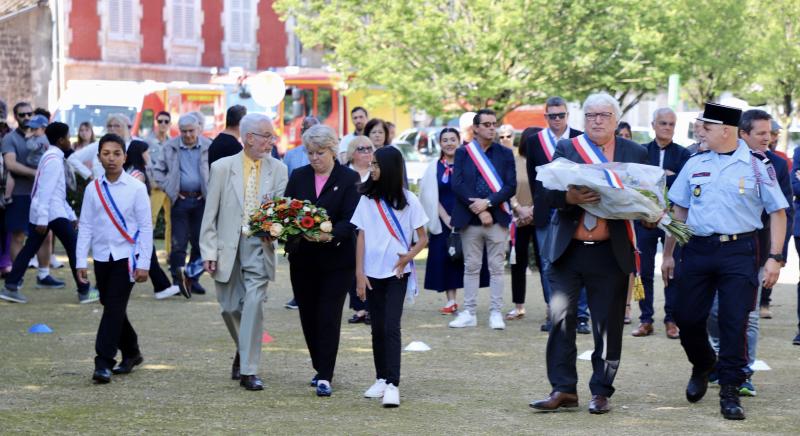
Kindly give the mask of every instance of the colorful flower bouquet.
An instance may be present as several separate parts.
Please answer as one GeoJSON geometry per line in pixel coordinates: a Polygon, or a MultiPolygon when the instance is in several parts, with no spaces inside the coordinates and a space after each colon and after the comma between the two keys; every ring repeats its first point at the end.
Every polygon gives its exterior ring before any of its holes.
{"type": "Polygon", "coordinates": [[[296,236],[318,237],[320,233],[330,233],[332,229],[332,224],[325,209],[316,206],[308,200],[301,200],[284,197],[276,197],[262,203],[260,207],[249,218],[249,229],[252,236],[263,237],[268,236],[283,241],[296,236]]]}

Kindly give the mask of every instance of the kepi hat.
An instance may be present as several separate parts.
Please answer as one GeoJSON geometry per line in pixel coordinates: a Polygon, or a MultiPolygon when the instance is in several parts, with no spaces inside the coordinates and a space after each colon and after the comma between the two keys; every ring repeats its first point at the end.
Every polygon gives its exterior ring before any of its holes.
{"type": "Polygon", "coordinates": [[[707,123],[728,125],[731,126],[738,126],[742,113],[741,109],[710,102],[706,102],[703,114],[696,119],[707,123]]]}

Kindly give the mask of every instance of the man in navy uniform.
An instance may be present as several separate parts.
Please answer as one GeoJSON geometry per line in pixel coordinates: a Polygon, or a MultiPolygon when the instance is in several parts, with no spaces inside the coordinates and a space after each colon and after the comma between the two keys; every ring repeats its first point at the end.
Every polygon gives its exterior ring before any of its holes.
{"type": "MultiPolygon", "coordinates": [[[[655,134],[655,139],[649,143],[643,144],[648,150],[648,164],[662,168],[665,172],[667,188],[671,186],[680,171],[691,155],[687,149],[673,142],[674,131],[677,119],[675,112],[668,107],[658,109],[654,112],[652,124],[655,134]]],[[[658,228],[647,228],[636,222],[637,245],[640,251],[641,267],[641,278],[645,293],[645,298],[639,301],[640,315],[640,325],[632,332],[632,336],[637,337],[650,336],[654,331],[654,277],[655,261],[659,240],[664,243],[665,235],[664,231],[658,228]]],[[[678,329],[672,318],[672,305],[674,290],[673,285],[664,288],[665,302],[664,308],[665,314],[664,320],[666,336],[671,339],[679,339],[678,329]]]]}
{"type": "Polygon", "coordinates": [[[739,398],[739,388],[749,374],[745,333],[749,314],[755,307],[758,282],[757,231],[763,227],[761,216],[765,210],[770,218],[770,252],[764,267],[763,286],[770,287],[776,283],[784,260],[781,253],[785,235],[787,202],[776,180],[774,171],[769,171],[759,156],[752,154],[746,144],[738,139],[738,126],[742,110],[708,102],[702,117],[708,151],[693,156],[678,175],[668,195],[674,206],[674,218],[685,221],[696,233],[683,248],[678,263],[673,258],[675,240],[668,236],[664,251],[662,271],[666,286],[673,279],[677,287],[673,315],[680,330],[681,343],[693,368],[685,395],[690,402],[698,402],[706,393],[709,373],[716,367],[719,376],[721,413],[727,419],[745,419],[739,398]],[[718,292],[720,349],[718,361],[708,339],[706,328],[707,320],[714,298],[718,292]]]}

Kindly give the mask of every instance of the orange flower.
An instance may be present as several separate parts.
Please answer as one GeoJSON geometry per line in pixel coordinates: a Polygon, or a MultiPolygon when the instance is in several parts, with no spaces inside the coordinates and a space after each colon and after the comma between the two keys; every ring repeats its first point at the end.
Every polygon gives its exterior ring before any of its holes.
{"type": "Polygon", "coordinates": [[[299,200],[292,200],[290,204],[290,208],[293,209],[297,210],[302,209],[303,205],[303,202],[299,200]]]}

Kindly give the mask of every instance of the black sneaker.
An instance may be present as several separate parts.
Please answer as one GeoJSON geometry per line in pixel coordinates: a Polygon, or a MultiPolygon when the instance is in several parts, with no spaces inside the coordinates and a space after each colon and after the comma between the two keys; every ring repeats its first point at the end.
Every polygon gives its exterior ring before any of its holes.
{"type": "Polygon", "coordinates": [[[798,333],[793,340],[793,345],[800,345],[800,332],[798,332],[798,333]]]}
{"type": "Polygon", "coordinates": [[[36,288],[53,289],[59,289],[65,287],[65,282],[60,280],[56,279],[50,275],[48,275],[42,279],[37,278],[36,288]]]}
{"type": "Polygon", "coordinates": [[[543,332],[549,332],[552,328],[552,323],[550,320],[546,320],[545,323],[541,324],[540,327],[540,331],[543,332]]]}
{"type": "Polygon", "coordinates": [[[591,332],[591,328],[589,325],[588,320],[584,319],[579,319],[578,322],[577,328],[576,330],[578,334],[590,334],[591,332]]]}
{"type": "Polygon", "coordinates": [[[286,303],[285,303],[284,307],[287,309],[293,310],[297,310],[298,308],[298,306],[295,299],[293,297],[291,300],[286,303]]]}
{"type": "Polygon", "coordinates": [[[741,420],[745,419],[745,414],[740,402],[739,393],[739,387],[734,385],[722,385],[720,392],[720,401],[721,413],[725,419],[734,420],[741,420]]]}
{"type": "Polygon", "coordinates": [[[199,281],[195,280],[191,280],[191,287],[190,285],[191,293],[194,294],[202,295],[206,294],[206,290],[200,285],[199,281]]]}

